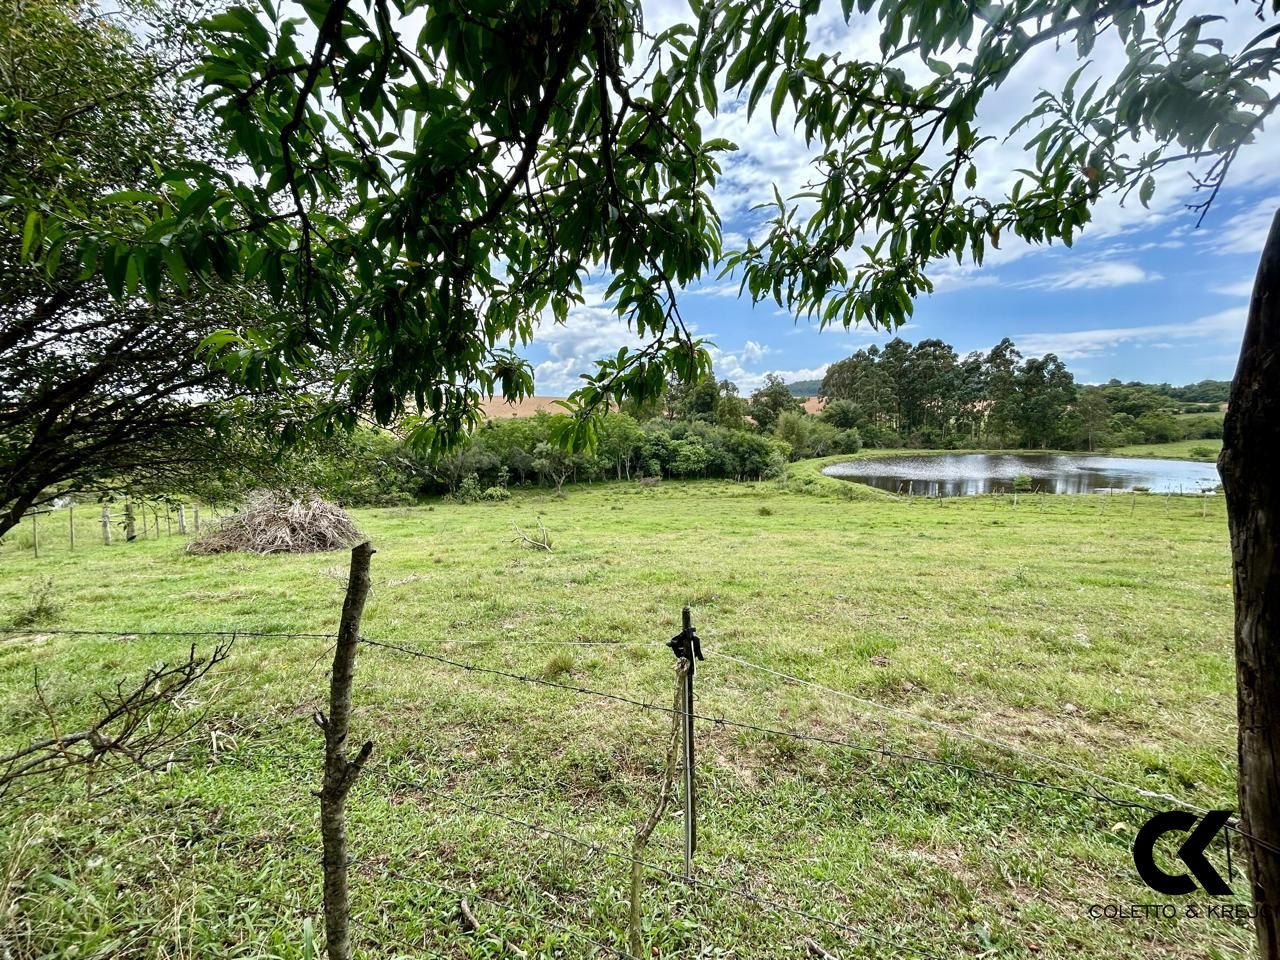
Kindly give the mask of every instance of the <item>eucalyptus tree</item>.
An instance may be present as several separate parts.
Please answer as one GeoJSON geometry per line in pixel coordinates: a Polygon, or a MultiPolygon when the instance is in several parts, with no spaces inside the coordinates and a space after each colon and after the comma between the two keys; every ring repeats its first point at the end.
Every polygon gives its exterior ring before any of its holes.
{"type": "Polygon", "coordinates": [[[798,413],[803,410],[803,402],[793,394],[780,376],[771,373],[766,375],[761,386],[751,394],[748,400],[747,413],[764,433],[772,431],[781,415],[788,412],[798,413]]]}
{"type": "MultiPolygon", "coordinates": [[[[443,450],[476,422],[486,393],[515,398],[532,390],[531,370],[513,348],[532,337],[538,317],[566,318],[587,277],[605,277],[608,298],[645,344],[602,359],[573,398],[585,410],[629,396],[657,399],[669,375],[688,381],[709,370],[707,354],[679,311],[678,289],[719,269],[733,270],[748,295],[830,324],[900,325],[947,258],[977,260],[999,243],[1073,241],[1107,196],[1152,201],[1159,175],[1186,164],[1198,177],[1197,214],[1208,216],[1236,165],[1278,104],[1277,0],[1243,0],[1221,7],[1234,21],[1257,22],[1249,39],[1232,47],[1212,33],[1223,17],[1186,12],[1180,0],[842,0],[845,18],[874,18],[881,36],[879,56],[843,57],[810,42],[817,0],[693,0],[687,21],[652,33],[629,0],[335,0],[300,4],[307,29],[270,0],[253,9],[235,7],[209,20],[201,80],[230,150],[229,163],[173,165],[156,188],[121,199],[110,215],[55,202],[27,213],[28,248],[38,260],[54,247],[119,290],[184,275],[261,280],[282,308],[261,323],[209,338],[209,354],[244,379],[285,384],[324,357],[338,357],[338,389],[318,413],[325,423],[349,424],[367,410],[380,420],[404,419],[421,445],[443,450]],[[774,219],[756,239],[727,251],[712,193],[730,142],[703,137],[704,120],[726,92],[804,132],[813,149],[817,172],[802,196],[773,195],[774,219]],[[1028,171],[1008,190],[978,191],[980,147],[1013,131],[983,127],[981,106],[1012,79],[1035,85],[1028,56],[1050,45],[1065,47],[1086,63],[1061,89],[1042,91],[1028,118],[1028,171]],[[1097,41],[1120,43],[1120,66],[1081,84],[1097,41]]],[[[1280,596],[1274,568],[1280,500],[1272,459],[1280,448],[1276,353],[1280,226],[1260,275],[1229,415],[1223,464],[1236,560],[1243,819],[1257,840],[1249,846],[1262,954],[1280,957],[1280,770],[1269,762],[1269,743],[1280,734],[1280,596]]],[[[594,420],[566,419],[566,438],[590,441],[594,420]]]]}

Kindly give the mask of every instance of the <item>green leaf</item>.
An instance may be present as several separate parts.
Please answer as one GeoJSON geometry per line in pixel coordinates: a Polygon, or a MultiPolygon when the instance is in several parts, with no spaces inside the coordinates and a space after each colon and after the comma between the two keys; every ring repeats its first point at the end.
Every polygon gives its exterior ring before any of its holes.
{"type": "Polygon", "coordinates": [[[779,77],[771,102],[771,120],[774,131],[777,132],[777,124],[779,116],[787,94],[789,77],[786,70],[779,77]]]}
{"type": "Polygon", "coordinates": [[[1155,192],[1156,183],[1153,176],[1148,175],[1141,186],[1139,196],[1140,201],[1143,206],[1147,207],[1155,192]]]}
{"type": "Polygon", "coordinates": [[[188,273],[185,261],[182,256],[180,251],[170,245],[165,252],[165,261],[171,280],[183,293],[187,292],[189,285],[188,273]]]}
{"type": "Polygon", "coordinates": [[[37,227],[40,221],[39,213],[35,210],[30,210],[27,215],[22,236],[20,259],[25,262],[29,260],[29,256],[34,242],[37,227]]]}

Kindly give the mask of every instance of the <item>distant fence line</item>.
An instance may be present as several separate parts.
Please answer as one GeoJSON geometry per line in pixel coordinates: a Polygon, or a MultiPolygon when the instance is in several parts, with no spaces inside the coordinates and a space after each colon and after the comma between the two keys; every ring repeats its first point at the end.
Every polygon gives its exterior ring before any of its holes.
{"type": "MultiPolygon", "coordinates": [[[[87,503],[34,510],[23,515],[24,523],[13,529],[6,537],[29,530],[31,550],[36,558],[55,543],[63,543],[71,552],[83,544],[85,529],[77,533],[76,516],[93,516],[96,532],[89,538],[106,546],[168,536],[199,536],[203,525],[222,519],[219,510],[211,504],[153,499],[139,499],[100,505],[87,503]],[[65,528],[53,516],[64,512],[66,516],[65,528]]],[[[1033,502],[1043,514],[1047,497],[1096,497],[1098,516],[1112,515],[1115,501],[1114,515],[1135,517],[1139,504],[1159,501],[1164,518],[1173,516],[1173,503],[1194,502],[1197,506],[1191,514],[1207,520],[1225,514],[1216,508],[1222,498],[1207,492],[1098,491],[1092,494],[1045,494],[1043,490],[950,496],[944,495],[917,494],[904,482],[897,495],[906,504],[935,503],[939,506],[957,500],[988,501],[994,510],[1004,506],[1017,512],[1021,503],[1033,502]]]]}
{"type": "Polygon", "coordinates": [[[36,558],[54,546],[64,546],[70,551],[98,541],[104,546],[165,537],[199,535],[203,524],[220,519],[220,512],[213,506],[196,502],[147,499],[131,499],[106,503],[71,503],[61,507],[48,507],[30,511],[23,515],[22,522],[10,535],[29,532],[31,550],[36,558]]]}

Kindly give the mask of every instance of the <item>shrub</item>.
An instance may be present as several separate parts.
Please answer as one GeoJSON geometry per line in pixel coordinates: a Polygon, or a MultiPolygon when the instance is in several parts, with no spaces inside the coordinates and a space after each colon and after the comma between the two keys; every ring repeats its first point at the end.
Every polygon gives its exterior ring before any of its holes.
{"type": "Polygon", "coordinates": [[[455,492],[451,495],[451,499],[459,503],[474,503],[480,501],[483,495],[478,476],[474,472],[465,476],[459,484],[455,492]]]}
{"type": "Polygon", "coordinates": [[[487,488],[482,492],[481,497],[484,501],[497,502],[510,500],[511,494],[507,488],[499,486],[492,486],[487,488]]]}
{"type": "Polygon", "coordinates": [[[1203,446],[1196,446],[1189,449],[1189,455],[1196,459],[1211,460],[1216,458],[1217,454],[1212,448],[1203,446]]]}

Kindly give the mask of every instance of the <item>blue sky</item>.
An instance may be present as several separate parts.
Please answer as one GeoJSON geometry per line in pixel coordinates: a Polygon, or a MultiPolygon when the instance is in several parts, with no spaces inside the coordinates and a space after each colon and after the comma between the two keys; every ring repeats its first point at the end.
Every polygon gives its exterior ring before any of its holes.
{"type": "MultiPolygon", "coordinates": [[[[1268,130],[1257,144],[1240,155],[1228,186],[1201,227],[1185,206],[1191,196],[1185,168],[1165,176],[1149,209],[1105,200],[1095,212],[1095,221],[1072,248],[1009,245],[989,255],[982,269],[942,263],[935,274],[936,293],[917,301],[914,319],[898,333],[910,341],[936,336],[962,352],[987,349],[1008,335],[1027,354],[1057,353],[1083,383],[1113,378],[1182,383],[1208,378],[1229,379],[1234,369],[1251,281],[1271,217],[1280,204],[1280,137],[1268,130]]],[[[822,331],[784,315],[771,303],[754,306],[736,297],[736,285],[711,280],[684,292],[680,309],[701,335],[712,339],[717,372],[750,391],[771,371],[791,380],[820,377],[826,366],[861,347],[894,336],[868,329],[822,331]]],[[[810,174],[811,152],[781,119],[778,136],[760,116],[748,121],[739,102],[724,100],[716,117],[706,117],[708,136],[726,136],[742,148],[729,158],[715,196],[730,245],[760,231],[750,206],[768,198],[775,183],[785,195],[799,190],[810,174]]],[[[567,394],[595,359],[638,342],[599,296],[604,285],[587,284],[587,301],[563,327],[544,321],[526,354],[534,364],[539,395],[567,394]]],[[[1073,52],[1045,47],[1023,66],[1028,83],[1012,83],[985,106],[980,118],[1001,134],[1027,110],[1038,87],[1058,88],[1078,65],[1073,52]]],[[[1026,160],[1021,147],[1034,128],[1013,141],[992,143],[979,158],[981,176],[975,193],[1006,191],[1026,160]]],[[[836,13],[821,19],[814,33],[816,43],[848,55],[868,54],[879,31],[866,21],[845,25],[836,13]]],[[[1233,46],[1256,31],[1256,22],[1238,16],[1221,28],[1224,39],[1233,46]]],[[[650,25],[660,26],[681,13],[681,5],[662,0],[645,6],[650,25]]],[[[1101,46],[1095,51],[1095,72],[1114,73],[1122,51],[1101,46]]]]}

